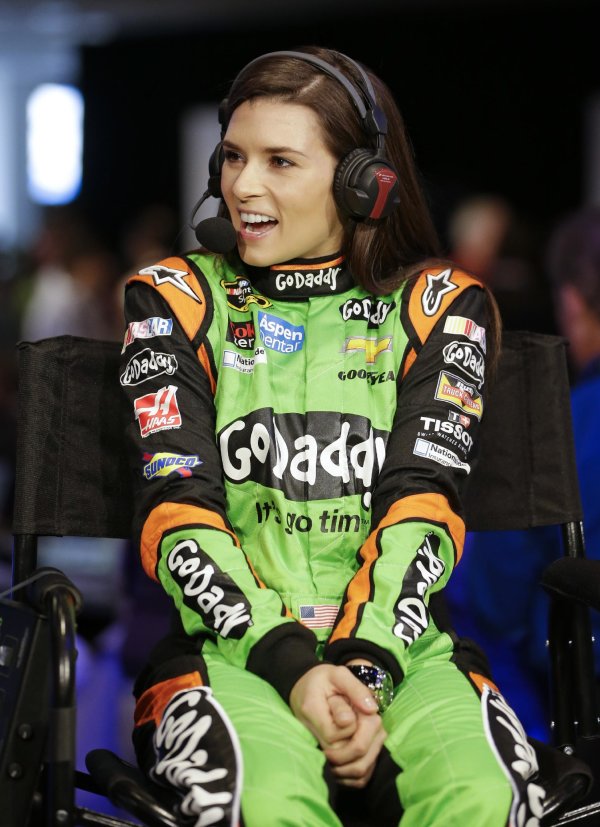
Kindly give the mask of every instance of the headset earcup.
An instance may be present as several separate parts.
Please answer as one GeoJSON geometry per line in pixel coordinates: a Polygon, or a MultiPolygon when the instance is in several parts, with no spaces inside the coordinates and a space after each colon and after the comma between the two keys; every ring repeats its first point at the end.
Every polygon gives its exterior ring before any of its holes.
{"type": "Polygon", "coordinates": [[[344,213],[357,220],[368,219],[376,220],[386,217],[399,202],[398,191],[398,179],[395,170],[372,150],[359,148],[350,152],[340,161],[334,175],[333,188],[334,197],[338,206],[344,213]]]}
{"type": "Polygon", "coordinates": [[[209,176],[207,189],[211,196],[215,198],[222,198],[221,185],[221,172],[223,161],[223,151],[222,142],[218,142],[209,159],[209,176]]]}

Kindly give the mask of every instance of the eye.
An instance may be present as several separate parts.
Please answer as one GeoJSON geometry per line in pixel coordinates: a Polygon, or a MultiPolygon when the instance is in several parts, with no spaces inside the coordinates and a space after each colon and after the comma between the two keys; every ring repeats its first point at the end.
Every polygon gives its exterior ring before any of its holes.
{"type": "Polygon", "coordinates": [[[271,161],[272,165],[278,168],[285,168],[289,167],[294,166],[293,162],[292,162],[287,159],[280,156],[272,156],[271,161]]]}
{"type": "Polygon", "coordinates": [[[229,163],[235,163],[242,160],[242,155],[238,152],[232,149],[224,148],[223,151],[223,156],[225,160],[229,163]]]}

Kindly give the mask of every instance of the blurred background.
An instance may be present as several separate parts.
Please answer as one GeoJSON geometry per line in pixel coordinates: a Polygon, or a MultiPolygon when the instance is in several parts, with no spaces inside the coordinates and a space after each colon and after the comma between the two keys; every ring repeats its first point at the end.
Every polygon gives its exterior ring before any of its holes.
{"type": "MultiPolygon", "coordinates": [[[[498,299],[506,327],[557,332],[557,317],[545,261],[548,240],[557,224],[574,209],[600,203],[600,72],[594,2],[575,0],[305,0],[288,5],[275,0],[69,0],[0,0],[0,587],[9,581],[16,389],[15,342],[66,333],[119,340],[122,336],[121,295],[124,275],[167,254],[195,246],[187,224],[191,207],[206,187],[208,158],[218,138],[216,108],[239,68],[263,52],[316,43],[342,50],[375,70],[393,90],[406,122],[429,201],[447,253],[488,280],[498,299]]],[[[124,543],[78,542],[65,553],[65,544],[47,544],[48,561],[62,565],[90,591],[81,626],[81,702],[97,709],[102,698],[110,726],[97,714],[96,740],[128,742],[129,686],[155,628],[146,585],[140,583],[136,561],[124,543]]],[[[201,217],[217,206],[207,202],[201,217]]]]}

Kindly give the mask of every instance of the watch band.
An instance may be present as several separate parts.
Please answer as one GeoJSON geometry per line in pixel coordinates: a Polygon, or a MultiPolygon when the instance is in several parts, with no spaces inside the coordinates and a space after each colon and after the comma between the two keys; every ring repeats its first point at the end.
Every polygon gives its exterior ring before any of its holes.
{"type": "Polygon", "coordinates": [[[393,700],[394,694],[393,682],[390,674],[385,670],[377,666],[370,666],[363,664],[346,665],[347,667],[362,683],[370,689],[374,696],[380,713],[384,713],[393,700]]]}

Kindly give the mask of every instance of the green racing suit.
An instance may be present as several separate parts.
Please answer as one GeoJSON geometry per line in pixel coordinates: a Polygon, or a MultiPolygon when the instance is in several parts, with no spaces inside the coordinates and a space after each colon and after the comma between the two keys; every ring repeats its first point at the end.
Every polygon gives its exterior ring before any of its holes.
{"type": "Polygon", "coordinates": [[[184,814],[203,813],[196,824],[339,824],[326,763],[311,734],[294,718],[286,702],[296,680],[324,659],[338,665],[359,656],[388,670],[397,690],[384,719],[388,740],[369,792],[379,824],[423,824],[536,825],[544,792],[535,782],[536,761],[517,720],[492,682],[462,660],[453,633],[436,625],[434,603],[460,558],[465,532],[459,496],[476,454],[477,433],[485,402],[489,302],[479,282],[449,265],[426,270],[388,294],[374,297],[355,284],[341,256],[258,269],[229,264],[222,257],[195,252],[142,269],[128,281],[121,382],[129,401],[128,436],[137,502],[135,533],[146,573],[161,583],[177,607],[178,629],[157,647],[136,686],[136,744],[141,765],[158,781],[181,789],[184,814]],[[202,744],[203,762],[190,759],[202,744]]]}

